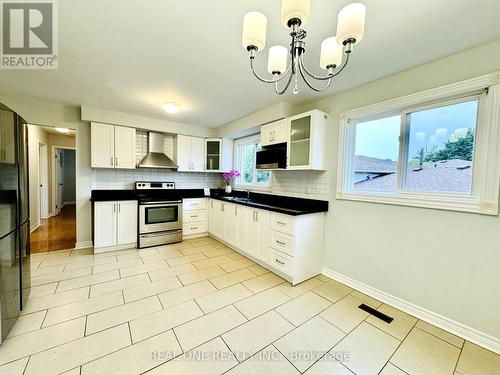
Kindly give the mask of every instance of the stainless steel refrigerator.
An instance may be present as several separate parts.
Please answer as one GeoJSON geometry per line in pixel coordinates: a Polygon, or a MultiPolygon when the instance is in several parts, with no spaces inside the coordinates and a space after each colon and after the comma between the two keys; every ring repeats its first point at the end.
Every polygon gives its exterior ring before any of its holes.
{"type": "Polygon", "coordinates": [[[4,340],[15,323],[28,298],[30,291],[30,277],[29,237],[30,231],[29,206],[28,171],[28,156],[27,123],[18,115],[0,103],[0,319],[0,343],[4,340]]]}

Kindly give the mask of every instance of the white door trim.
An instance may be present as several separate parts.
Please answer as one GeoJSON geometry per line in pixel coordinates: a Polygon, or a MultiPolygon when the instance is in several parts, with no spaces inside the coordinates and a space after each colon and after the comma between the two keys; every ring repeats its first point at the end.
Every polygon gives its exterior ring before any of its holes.
{"type": "Polygon", "coordinates": [[[47,144],[39,141],[38,148],[38,168],[39,166],[38,181],[39,185],[37,190],[38,192],[39,216],[39,222],[41,222],[41,219],[46,219],[50,216],[49,213],[49,209],[48,172],[48,151],[47,144]]]}

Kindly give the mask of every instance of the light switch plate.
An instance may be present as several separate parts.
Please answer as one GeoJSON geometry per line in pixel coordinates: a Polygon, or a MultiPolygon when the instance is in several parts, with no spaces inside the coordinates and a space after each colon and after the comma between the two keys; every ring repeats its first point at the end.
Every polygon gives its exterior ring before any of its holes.
{"type": "Polygon", "coordinates": [[[206,196],[210,196],[210,188],[204,188],[204,195],[206,196]]]}

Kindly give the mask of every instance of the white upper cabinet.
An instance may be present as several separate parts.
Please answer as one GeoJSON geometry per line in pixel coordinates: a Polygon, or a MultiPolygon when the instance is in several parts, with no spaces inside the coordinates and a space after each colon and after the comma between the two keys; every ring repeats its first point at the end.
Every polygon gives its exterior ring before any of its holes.
{"type": "Polygon", "coordinates": [[[205,170],[208,172],[226,172],[232,169],[233,144],[232,140],[221,138],[209,138],[205,140],[205,170]]]}
{"type": "Polygon", "coordinates": [[[0,163],[13,164],[15,163],[15,144],[14,140],[15,126],[14,113],[10,111],[4,110],[0,110],[0,163]]]}
{"type": "Polygon", "coordinates": [[[123,127],[115,126],[114,129],[115,158],[115,168],[132,169],[136,168],[136,130],[132,128],[123,127]]]}
{"type": "Polygon", "coordinates": [[[182,135],[177,135],[176,140],[176,159],[178,167],[178,171],[185,172],[204,172],[205,152],[205,140],[201,138],[182,135]]]}
{"type": "Polygon", "coordinates": [[[261,144],[263,147],[283,143],[288,142],[289,136],[288,124],[286,118],[278,121],[261,126],[261,144]]]}
{"type": "Polygon", "coordinates": [[[136,130],[133,128],[129,128],[98,123],[91,123],[91,166],[94,168],[112,168],[135,169],[136,141],[136,130]]]}
{"type": "Polygon", "coordinates": [[[326,170],[326,149],[327,143],[326,130],[327,114],[317,110],[313,110],[287,119],[289,132],[287,169],[302,170],[326,170]]]}

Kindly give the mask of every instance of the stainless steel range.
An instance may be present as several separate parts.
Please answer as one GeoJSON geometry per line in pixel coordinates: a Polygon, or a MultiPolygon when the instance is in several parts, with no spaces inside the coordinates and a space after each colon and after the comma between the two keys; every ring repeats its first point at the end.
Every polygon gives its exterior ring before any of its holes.
{"type": "Polygon", "coordinates": [[[182,199],[175,194],[175,183],[171,182],[135,182],[136,194],[139,200],[138,221],[138,247],[142,248],[161,245],[178,242],[182,241],[182,199]]]}

